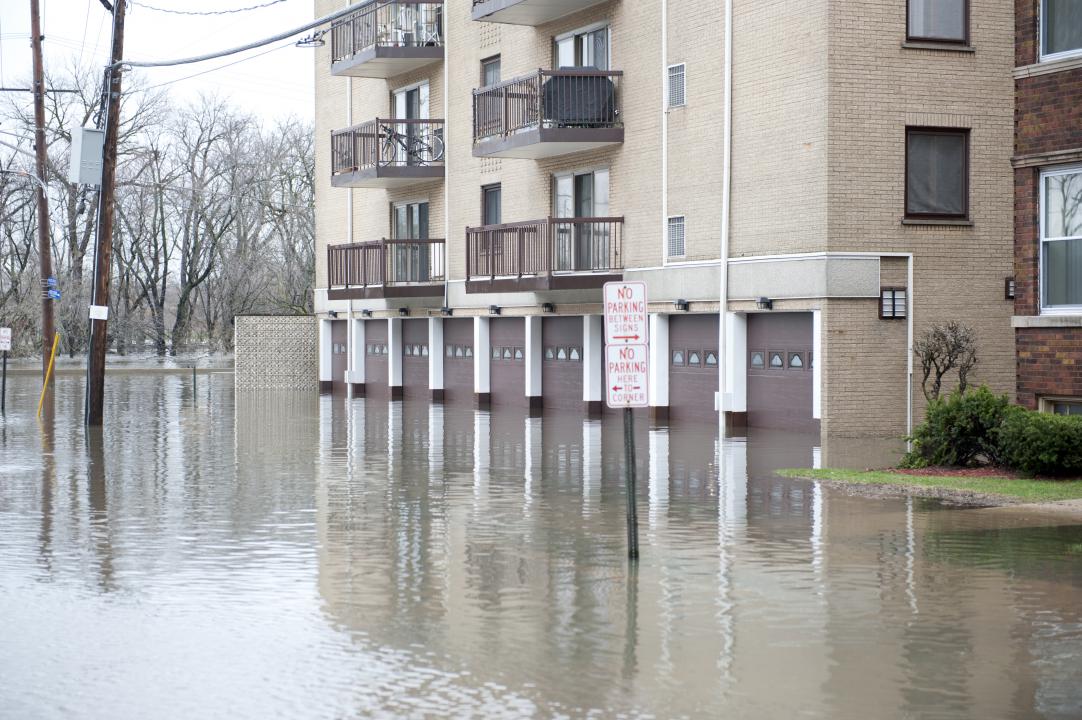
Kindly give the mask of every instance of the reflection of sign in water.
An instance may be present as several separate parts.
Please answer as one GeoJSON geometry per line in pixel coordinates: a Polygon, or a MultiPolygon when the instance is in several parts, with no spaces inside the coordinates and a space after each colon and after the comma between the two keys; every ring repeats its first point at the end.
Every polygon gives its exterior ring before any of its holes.
{"type": "Polygon", "coordinates": [[[645,282],[611,282],[604,285],[603,292],[605,327],[605,345],[626,344],[648,344],[647,295],[645,282]]]}
{"type": "Polygon", "coordinates": [[[61,300],[61,291],[54,289],[49,289],[47,294],[48,294],[49,299],[56,300],[61,300]]]}
{"type": "Polygon", "coordinates": [[[648,408],[648,389],[649,359],[647,345],[610,345],[606,347],[606,375],[607,403],[610,408],[648,408]]]}
{"type": "Polygon", "coordinates": [[[10,351],[12,342],[12,332],[11,328],[3,327],[0,330],[0,351],[10,351]]]}

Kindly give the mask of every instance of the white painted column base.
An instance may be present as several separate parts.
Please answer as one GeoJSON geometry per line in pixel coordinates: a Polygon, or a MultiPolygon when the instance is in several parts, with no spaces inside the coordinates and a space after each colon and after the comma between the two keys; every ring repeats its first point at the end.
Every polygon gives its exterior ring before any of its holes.
{"type": "Polygon", "coordinates": [[[651,314],[649,318],[650,325],[649,350],[650,369],[649,388],[649,397],[651,410],[655,411],[662,409],[667,412],[669,405],[669,316],[661,314],[651,314]]]}
{"type": "Polygon", "coordinates": [[[402,320],[398,318],[388,318],[388,385],[391,399],[401,399],[403,379],[402,372],[403,353],[402,334],[402,320]]]}
{"type": "Polygon", "coordinates": [[[366,339],[366,328],[365,321],[360,319],[350,319],[352,335],[350,346],[349,367],[346,380],[350,385],[351,394],[353,391],[353,385],[364,385],[365,381],[366,339]]]}
{"type": "Polygon", "coordinates": [[[604,398],[603,387],[604,380],[603,363],[603,319],[600,315],[583,317],[583,398],[587,413],[593,415],[600,415],[602,411],[604,398]]]}
{"type": "Polygon", "coordinates": [[[474,317],[474,388],[475,396],[479,404],[486,405],[491,401],[491,359],[490,336],[490,319],[486,317],[474,317]]]}
{"type": "Polygon", "coordinates": [[[538,316],[526,316],[524,333],[525,339],[525,394],[531,409],[539,409],[542,404],[543,387],[542,382],[542,318],[538,316]]]}
{"type": "Polygon", "coordinates": [[[729,412],[747,412],[747,315],[743,313],[727,313],[725,347],[726,357],[724,362],[725,374],[722,385],[722,410],[729,412]]]}
{"type": "Polygon", "coordinates": [[[445,386],[444,373],[444,327],[442,318],[430,318],[428,322],[428,381],[432,400],[443,402],[445,386]]]}

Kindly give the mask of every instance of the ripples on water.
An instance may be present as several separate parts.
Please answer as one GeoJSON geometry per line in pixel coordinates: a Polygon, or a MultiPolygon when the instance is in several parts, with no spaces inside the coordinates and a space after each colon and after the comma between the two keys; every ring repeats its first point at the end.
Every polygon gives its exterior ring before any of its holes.
{"type": "Polygon", "coordinates": [[[559,415],[530,418],[512,413],[283,394],[234,395],[230,375],[201,380],[195,399],[187,377],[109,376],[106,431],[86,436],[81,428],[81,382],[61,377],[55,419],[38,428],[33,382],[13,381],[0,440],[0,718],[688,717],[825,718],[1082,718],[1082,531],[1053,522],[945,509],[923,501],[864,499],[773,476],[774,467],[810,465],[820,454],[807,437],[770,434],[720,443],[710,427],[638,428],[641,564],[632,572],[625,561],[620,418],[600,422],[559,415]]]}

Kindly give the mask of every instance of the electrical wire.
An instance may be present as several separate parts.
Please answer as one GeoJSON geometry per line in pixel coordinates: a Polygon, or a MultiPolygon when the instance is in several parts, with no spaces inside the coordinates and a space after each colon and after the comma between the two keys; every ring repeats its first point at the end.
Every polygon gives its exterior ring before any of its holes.
{"type": "Polygon", "coordinates": [[[150,90],[197,77],[220,70],[264,56],[276,51],[289,47],[293,47],[291,42],[283,45],[274,47],[259,53],[190,75],[156,84],[142,89],[145,90],[150,90]]]}
{"type": "Polygon", "coordinates": [[[225,15],[239,13],[269,7],[286,1],[284,0],[272,0],[262,4],[247,7],[216,11],[184,11],[158,7],[139,2],[131,3],[148,10],[172,14],[194,16],[206,16],[225,15]]]}

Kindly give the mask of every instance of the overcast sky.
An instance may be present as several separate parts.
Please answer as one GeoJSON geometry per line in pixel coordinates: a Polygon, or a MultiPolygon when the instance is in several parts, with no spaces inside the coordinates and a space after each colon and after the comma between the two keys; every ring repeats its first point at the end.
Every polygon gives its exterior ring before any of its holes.
{"type": "MultiPolygon", "coordinates": [[[[314,17],[312,0],[285,0],[272,6],[240,13],[212,16],[188,16],[155,11],[152,7],[195,12],[219,11],[265,4],[267,0],[130,0],[126,17],[125,60],[165,60],[198,55],[241,45],[302,25],[314,17]]],[[[135,69],[132,74],[140,75],[149,85],[165,83],[171,97],[180,102],[195,99],[201,93],[217,93],[267,119],[289,115],[311,120],[313,113],[313,50],[282,41],[255,51],[197,64],[166,68],[135,69]],[[227,68],[214,69],[242,58],[251,58],[227,68]],[[287,44],[261,57],[253,56],[287,44]]],[[[78,57],[101,68],[109,57],[111,18],[99,0],[41,0],[45,69],[60,67],[78,57]]],[[[31,75],[30,25],[29,0],[0,0],[0,85],[26,87],[31,75]]]]}

